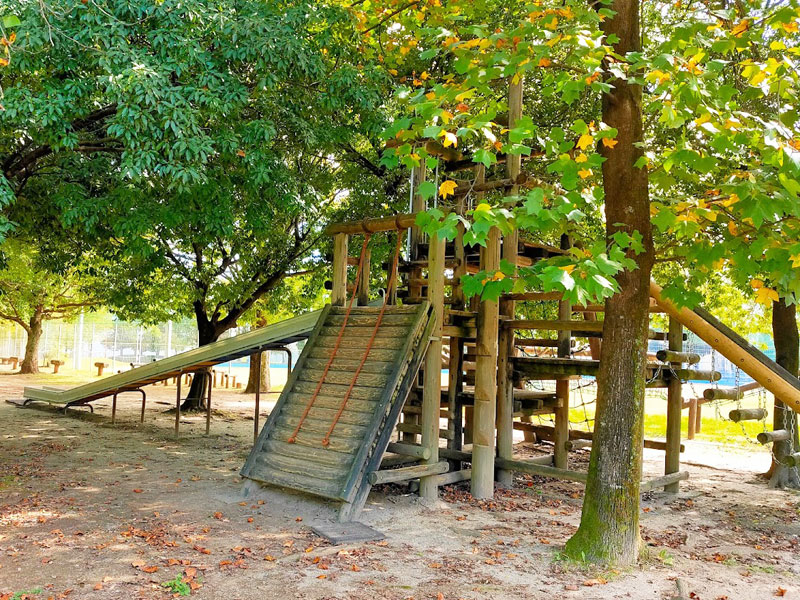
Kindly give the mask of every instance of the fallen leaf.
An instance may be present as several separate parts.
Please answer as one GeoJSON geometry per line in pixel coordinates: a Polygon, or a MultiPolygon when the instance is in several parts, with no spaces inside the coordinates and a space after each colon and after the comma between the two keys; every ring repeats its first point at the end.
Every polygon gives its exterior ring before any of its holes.
{"type": "Polygon", "coordinates": [[[133,492],[138,494],[139,493],[143,493],[143,490],[138,488],[137,488],[133,490],[133,492]]]}
{"type": "Polygon", "coordinates": [[[787,595],[787,589],[780,587],[778,587],[774,595],[778,597],[782,597],[787,595]]]}

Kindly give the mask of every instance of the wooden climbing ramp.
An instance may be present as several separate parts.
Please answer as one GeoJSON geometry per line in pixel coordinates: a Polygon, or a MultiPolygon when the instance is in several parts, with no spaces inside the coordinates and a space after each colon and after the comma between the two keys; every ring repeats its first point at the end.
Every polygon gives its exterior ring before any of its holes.
{"type": "Polygon", "coordinates": [[[370,490],[369,475],[378,469],[401,410],[427,349],[434,321],[429,302],[414,305],[367,307],[327,306],[299,358],[298,363],[263,428],[241,472],[244,477],[263,483],[299,491],[340,503],[339,519],[345,521],[357,518],[370,490]]]}

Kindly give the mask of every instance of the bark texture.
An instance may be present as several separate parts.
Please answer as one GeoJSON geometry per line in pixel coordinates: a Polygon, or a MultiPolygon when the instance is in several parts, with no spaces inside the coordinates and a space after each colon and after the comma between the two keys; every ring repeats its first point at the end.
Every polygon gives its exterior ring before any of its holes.
{"type": "MultiPolygon", "coordinates": [[[[621,291],[606,302],[602,359],[597,379],[598,389],[595,428],[580,528],[566,544],[566,554],[576,559],[623,566],[636,562],[641,544],[638,518],[643,436],[643,418],[650,276],[654,257],[649,208],[647,171],[634,166],[643,151],[634,145],[642,140],[641,87],[607,76],[606,80],[615,87],[602,98],[603,121],[618,130],[617,145],[613,148],[600,147],[607,160],[603,165],[607,237],[621,231],[642,236],[644,252],[628,254],[637,262],[638,269],[621,273],[617,279],[621,291]]],[[[640,49],[639,14],[638,3],[633,0],[615,0],[610,8],[617,14],[603,23],[605,35],[615,34],[619,39],[614,49],[621,55],[640,49]]]]}
{"type": "Polygon", "coordinates": [[[27,336],[24,358],[20,365],[20,374],[35,374],[39,373],[39,363],[38,359],[39,349],[39,345],[43,330],[43,318],[42,307],[37,307],[28,324],[25,328],[27,336]]]}
{"type": "MultiPolygon", "coordinates": [[[[206,369],[197,372],[194,377],[186,397],[181,407],[182,412],[206,410],[206,397],[208,382],[211,376],[211,369],[206,369]]],[[[198,319],[198,336],[199,346],[201,347],[211,343],[217,341],[222,334],[227,329],[210,327],[207,321],[204,323],[198,319]]]]}
{"type": "MultiPolygon", "coordinates": [[[[262,356],[260,373],[261,381],[260,390],[263,394],[269,392],[271,386],[269,365],[270,359],[270,351],[263,351],[262,356]]],[[[244,393],[255,393],[256,389],[256,382],[259,376],[258,361],[258,354],[255,353],[250,356],[250,361],[248,381],[244,393]]]]}
{"type": "MultiPolygon", "coordinates": [[[[798,438],[797,414],[782,403],[779,399],[775,397],[773,419],[773,430],[781,429],[791,431],[793,435],[792,439],[775,442],[772,449],[773,461],[769,473],[769,487],[800,489],[800,475],[798,467],[786,467],[779,462],[782,458],[800,449],[800,442],[798,438]]],[[[779,301],[773,303],[772,322],[773,336],[776,353],[776,362],[791,373],[797,375],[800,370],[800,337],[797,324],[796,305],[787,305],[782,297],[779,301]]]]}

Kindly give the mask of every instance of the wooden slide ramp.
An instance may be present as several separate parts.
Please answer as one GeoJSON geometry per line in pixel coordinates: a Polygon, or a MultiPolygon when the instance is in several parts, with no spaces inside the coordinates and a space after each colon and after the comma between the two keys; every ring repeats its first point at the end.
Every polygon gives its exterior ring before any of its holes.
{"type": "Polygon", "coordinates": [[[655,283],[651,281],[650,294],[667,313],[703,340],[732,363],[746,373],[794,411],[800,413],[800,381],[796,374],[792,374],[750,344],[742,337],[715,318],[703,308],[698,307],[693,310],[678,307],[662,295],[662,289],[655,283]]]}
{"type": "Polygon", "coordinates": [[[326,306],[320,318],[241,472],[245,478],[298,491],[341,503],[339,519],[345,521],[356,519],[369,493],[368,473],[378,469],[401,410],[426,351],[433,326],[432,312],[428,302],[419,305],[403,306],[387,306],[371,348],[326,446],[323,441],[343,404],[349,387],[367,348],[380,312],[380,307],[353,307],[337,350],[336,340],[345,318],[346,308],[326,306]],[[335,355],[317,395],[303,419],[330,358],[335,350],[335,355]]]}

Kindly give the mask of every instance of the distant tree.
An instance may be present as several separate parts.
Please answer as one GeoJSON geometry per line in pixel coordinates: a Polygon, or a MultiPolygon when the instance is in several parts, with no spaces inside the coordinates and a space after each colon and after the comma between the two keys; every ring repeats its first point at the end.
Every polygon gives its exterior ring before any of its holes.
{"type": "Polygon", "coordinates": [[[7,240],[0,248],[7,258],[0,273],[0,318],[17,324],[23,328],[27,335],[25,354],[20,366],[22,374],[34,374],[39,372],[38,353],[44,322],[48,320],[67,319],[94,305],[85,277],[76,270],[69,270],[62,273],[55,273],[41,264],[38,251],[27,244],[14,240],[7,240]]]}
{"type": "MultiPolygon", "coordinates": [[[[317,267],[324,221],[352,202],[370,210],[392,201],[403,178],[378,164],[378,133],[384,128],[384,90],[390,78],[379,60],[365,60],[359,48],[369,40],[355,31],[356,20],[345,1],[222,0],[216,3],[129,0],[84,3],[56,0],[40,5],[27,3],[18,10],[21,24],[13,61],[4,73],[5,110],[0,112],[0,187],[13,207],[5,213],[22,227],[32,225],[41,206],[71,236],[81,236],[94,248],[104,283],[104,299],[121,316],[147,322],[189,314],[196,319],[201,345],[214,341],[288,274],[317,267]]],[[[203,377],[196,377],[184,409],[199,408],[203,377]]]]}

